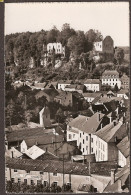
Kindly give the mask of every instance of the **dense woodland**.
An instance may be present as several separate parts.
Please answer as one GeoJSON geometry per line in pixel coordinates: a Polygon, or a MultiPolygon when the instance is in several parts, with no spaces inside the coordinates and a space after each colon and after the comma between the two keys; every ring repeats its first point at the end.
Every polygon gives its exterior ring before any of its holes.
{"type": "MultiPolygon", "coordinates": [[[[103,71],[107,69],[112,70],[116,69],[119,73],[121,78],[123,73],[129,76],[129,56],[128,59],[124,60],[124,50],[126,55],[129,55],[129,47],[121,48],[116,48],[114,56],[115,60],[112,62],[105,63],[101,61],[96,64],[93,58],[93,53],[92,51],[94,42],[104,39],[100,31],[91,29],[85,33],[82,31],[77,31],[69,26],[66,22],[62,27],[61,31],[58,30],[55,25],[50,31],[41,30],[40,32],[30,32],[10,34],[5,36],[5,59],[6,67],[12,67],[13,77],[10,73],[5,75],[6,99],[6,107],[5,111],[6,119],[6,126],[9,126],[11,124],[17,124],[21,122],[25,122],[25,118],[29,121],[39,122],[39,117],[38,119],[39,112],[46,103],[46,99],[40,99],[37,102],[34,96],[39,91],[33,91],[24,87],[16,90],[10,85],[16,80],[26,80],[27,78],[31,78],[31,80],[35,80],[39,78],[39,82],[65,80],[69,79],[73,82],[79,82],[80,79],[95,78],[100,79],[103,71]],[[40,65],[40,61],[44,59],[44,55],[47,51],[46,50],[46,45],[51,42],[61,42],[64,47],[65,45],[66,54],[65,59],[62,60],[62,66],[57,70],[50,66],[52,59],[48,59],[49,61],[46,68],[40,65]],[[31,69],[29,65],[31,57],[33,58],[35,63],[35,67],[31,69]],[[27,97],[27,108],[25,108],[25,94],[27,97]],[[82,66],[80,70],[79,66],[80,62],[82,66]]],[[[52,115],[51,117],[55,118],[56,113],[60,108],[63,112],[66,108],[62,108],[60,105],[56,104],[51,105],[51,102],[48,106],[50,107],[52,115]]],[[[85,102],[82,102],[80,107],[84,110],[84,106],[85,102]]],[[[62,116],[64,115],[59,112],[57,114],[62,116]]],[[[72,110],[76,108],[68,108],[68,110],[72,110]]]]}

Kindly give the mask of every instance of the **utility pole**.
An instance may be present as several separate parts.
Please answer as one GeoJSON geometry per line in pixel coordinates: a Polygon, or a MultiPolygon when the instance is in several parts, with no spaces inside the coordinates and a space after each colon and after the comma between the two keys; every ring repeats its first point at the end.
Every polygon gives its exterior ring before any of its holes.
{"type": "Polygon", "coordinates": [[[64,190],[64,153],[63,155],[63,192],[64,190]]]}

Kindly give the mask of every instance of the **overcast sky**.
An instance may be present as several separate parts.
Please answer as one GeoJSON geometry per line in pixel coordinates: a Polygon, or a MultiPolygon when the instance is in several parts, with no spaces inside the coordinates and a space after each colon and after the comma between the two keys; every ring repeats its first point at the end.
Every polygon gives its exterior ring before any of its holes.
{"type": "Polygon", "coordinates": [[[55,24],[59,31],[64,23],[69,23],[71,27],[77,30],[82,30],[86,32],[90,29],[95,29],[101,31],[104,37],[109,34],[114,40],[115,46],[129,46],[129,6],[128,2],[119,2],[97,3],[93,3],[87,2],[77,3],[79,2],[74,3],[68,2],[70,3],[5,3],[5,34],[9,34],[11,33],[31,31],[32,32],[39,31],[43,29],[46,30],[50,30],[55,24]]]}

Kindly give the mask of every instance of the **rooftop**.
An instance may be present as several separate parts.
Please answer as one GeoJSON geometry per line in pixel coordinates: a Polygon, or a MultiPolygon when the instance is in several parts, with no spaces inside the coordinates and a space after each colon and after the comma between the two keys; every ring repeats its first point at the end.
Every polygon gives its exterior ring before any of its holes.
{"type": "Polygon", "coordinates": [[[91,97],[95,98],[101,95],[101,93],[83,93],[83,96],[86,97],[91,97]]]}
{"type": "Polygon", "coordinates": [[[95,135],[102,139],[103,140],[108,143],[109,142],[115,142],[115,138],[117,137],[117,139],[121,139],[124,134],[125,136],[126,130],[124,131],[122,131],[120,127],[122,126],[122,123],[120,122],[114,126],[114,123],[113,122],[109,124],[104,127],[95,133],[95,135]]]}
{"type": "Polygon", "coordinates": [[[94,115],[89,118],[85,116],[80,115],[71,121],[68,125],[72,127],[76,128],[84,132],[88,133],[92,133],[96,132],[104,116],[104,114],[96,112],[94,115]]]}
{"type": "MultiPolygon", "coordinates": [[[[42,160],[23,159],[16,159],[12,158],[14,159],[6,159],[6,167],[8,167],[12,169],[16,169],[30,171],[39,171],[55,173],[53,172],[62,173],[63,173],[63,162],[61,161],[60,160],[58,164],[58,160],[46,160],[40,161],[42,160]]],[[[88,176],[89,174],[89,163],[83,164],[78,163],[74,162],[75,163],[65,161],[64,164],[64,173],[67,174],[80,175],[84,175],[88,176]]],[[[91,174],[95,174],[99,175],[108,176],[110,177],[110,173],[111,169],[116,168],[118,167],[117,163],[107,162],[101,162],[99,163],[91,163],[90,168],[91,166],[91,174]]]]}
{"type": "Polygon", "coordinates": [[[45,151],[41,149],[35,145],[33,146],[26,151],[25,150],[25,154],[29,157],[34,160],[35,159],[36,159],[40,156],[45,153],[45,151]]]}
{"type": "Polygon", "coordinates": [[[103,76],[115,76],[119,77],[119,73],[115,70],[105,70],[102,75],[103,76]]]}
{"type": "Polygon", "coordinates": [[[98,79],[88,79],[83,83],[88,84],[100,84],[100,80],[98,79]]]}

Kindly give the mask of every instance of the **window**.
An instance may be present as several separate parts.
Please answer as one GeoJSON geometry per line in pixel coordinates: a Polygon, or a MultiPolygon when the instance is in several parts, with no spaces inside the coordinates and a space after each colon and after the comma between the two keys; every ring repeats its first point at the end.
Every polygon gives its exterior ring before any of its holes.
{"type": "Polygon", "coordinates": [[[83,151],[84,153],[84,149],[83,147],[83,151]]]}
{"type": "Polygon", "coordinates": [[[69,139],[73,138],[72,137],[70,133],[69,135],[69,139]]]}
{"type": "Polygon", "coordinates": [[[80,134],[80,139],[81,137],[81,132],[80,134]]]}
{"type": "Polygon", "coordinates": [[[41,180],[37,180],[37,185],[43,184],[42,183],[42,181],[41,180]]]}
{"type": "Polygon", "coordinates": [[[84,136],[84,131],[83,134],[84,136]]]}
{"type": "Polygon", "coordinates": [[[91,138],[91,142],[93,142],[93,138],[91,138]]]}
{"type": "Polygon", "coordinates": [[[73,134],[73,138],[75,138],[75,134],[73,134]]]}
{"type": "Polygon", "coordinates": [[[86,150],[88,151],[88,146],[86,146],[86,150]]]}
{"type": "Polygon", "coordinates": [[[43,172],[41,170],[40,174],[43,175],[43,172]]]}
{"type": "Polygon", "coordinates": [[[24,179],[24,183],[27,184],[27,179],[24,179]]]}
{"type": "Polygon", "coordinates": [[[13,178],[11,178],[11,182],[14,183],[15,181],[15,179],[13,178]]]}
{"type": "Polygon", "coordinates": [[[30,173],[30,171],[27,171],[27,173],[30,173]]]}
{"type": "Polygon", "coordinates": [[[54,171],[53,176],[57,176],[57,173],[55,172],[54,171]]]}
{"type": "Polygon", "coordinates": [[[93,153],[93,148],[91,148],[91,152],[93,153]]]}
{"type": "Polygon", "coordinates": [[[14,172],[17,172],[17,169],[14,169],[14,172]]]}
{"type": "Polygon", "coordinates": [[[34,180],[31,180],[31,185],[34,185],[34,180]]]}
{"type": "Polygon", "coordinates": [[[53,182],[54,186],[57,187],[57,182],[53,182]]]}
{"type": "Polygon", "coordinates": [[[86,136],[86,141],[88,141],[88,136],[86,136]]]}
{"type": "Polygon", "coordinates": [[[47,186],[48,183],[46,182],[48,181],[44,181],[43,185],[46,186],[47,186]]]}
{"type": "Polygon", "coordinates": [[[103,152],[104,150],[104,143],[103,145],[103,152]]]}
{"type": "Polygon", "coordinates": [[[84,143],[84,138],[83,140],[83,145],[84,143]]]}
{"type": "Polygon", "coordinates": [[[19,177],[18,179],[18,183],[21,183],[21,179],[19,177]]]}

